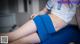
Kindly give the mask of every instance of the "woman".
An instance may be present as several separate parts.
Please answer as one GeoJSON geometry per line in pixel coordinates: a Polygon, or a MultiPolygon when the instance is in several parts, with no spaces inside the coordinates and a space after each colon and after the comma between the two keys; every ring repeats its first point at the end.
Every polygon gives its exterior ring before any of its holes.
{"type": "MultiPolygon", "coordinates": [[[[77,6],[77,4],[76,2],[75,4],[71,2],[75,0],[61,0],[63,1],[59,0],[49,0],[46,5],[46,7],[38,14],[34,14],[33,16],[35,17],[31,20],[30,20],[27,22],[22,26],[18,29],[12,32],[7,33],[6,35],[8,35],[9,40],[10,44],[26,44],[37,43],[44,42],[48,37],[48,35],[52,34],[59,31],[59,30],[67,25],[68,25],[68,24],[71,20],[72,18],[75,14],[77,6]],[[51,13],[49,14],[46,13],[50,10],[51,10],[51,13]],[[62,3],[65,2],[67,3],[62,3]]],[[[76,0],[74,1],[78,2],[78,0],[76,0]]]]}

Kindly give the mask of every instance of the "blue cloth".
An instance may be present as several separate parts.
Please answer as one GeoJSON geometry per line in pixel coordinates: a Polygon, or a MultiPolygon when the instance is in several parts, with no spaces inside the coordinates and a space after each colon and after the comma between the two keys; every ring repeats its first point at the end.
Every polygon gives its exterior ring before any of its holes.
{"type": "Polygon", "coordinates": [[[41,42],[42,42],[48,39],[50,37],[48,36],[55,32],[55,30],[52,22],[49,16],[47,15],[49,14],[44,14],[46,15],[37,16],[33,19],[37,27],[37,32],[40,38],[41,42]]]}
{"type": "Polygon", "coordinates": [[[42,44],[69,44],[71,42],[75,42],[75,44],[80,44],[80,31],[77,26],[69,25],[68,25],[62,29],[58,32],[55,33],[50,36],[49,37],[45,42],[39,43],[42,44]]]}
{"type": "Polygon", "coordinates": [[[78,27],[72,25],[68,25],[60,30],[59,32],[55,32],[55,31],[54,27],[50,18],[46,13],[45,15],[39,16],[37,16],[33,19],[37,27],[37,32],[41,41],[40,44],[68,44],[70,42],[74,42],[74,41],[79,44],[80,44],[80,30],[79,32],[78,27]]]}

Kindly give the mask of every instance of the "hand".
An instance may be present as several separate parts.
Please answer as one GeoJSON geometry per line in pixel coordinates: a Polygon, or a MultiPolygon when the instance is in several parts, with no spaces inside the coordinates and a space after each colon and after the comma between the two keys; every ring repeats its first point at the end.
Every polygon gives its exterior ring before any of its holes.
{"type": "Polygon", "coordinates": [[[32,14],[30,18],[32,19],[38,15],[39,14],[32,14]]]}

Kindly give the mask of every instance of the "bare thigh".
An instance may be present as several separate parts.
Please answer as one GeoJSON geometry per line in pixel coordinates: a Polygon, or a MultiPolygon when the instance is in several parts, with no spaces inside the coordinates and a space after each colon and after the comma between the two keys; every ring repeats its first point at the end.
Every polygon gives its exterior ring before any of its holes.
{"type": "Polygon", "coordinates": [[[9,41],[13,41],[22,37],[27,36],[35,32],[36,32],[37,28],[36,30],[36,26],[33,20],[31,20],[27,22],[19,28],[14,31],[7,34],[9,37],[9,41]]]}
{"type": "Polygon", "coordinates": [[[67,23],[57,16],[53,14],[49,14],[50,17],[52,21],[56,32],[59,31],[59,30],[67,25],[67,23]]]}
{"type": "Polygon", "coordinates": [[[40,41],[40,40],[37,33],[34,33],[28,36],[26,36],[17,40],[10,43],[8,44],[20,44],[18,43],[22,44],[26,44],[39,43],[40,41]]]}

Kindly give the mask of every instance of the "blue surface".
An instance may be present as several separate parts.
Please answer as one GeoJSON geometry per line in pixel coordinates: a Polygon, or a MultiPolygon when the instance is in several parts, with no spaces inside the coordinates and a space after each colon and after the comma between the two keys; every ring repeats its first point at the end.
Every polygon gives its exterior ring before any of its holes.
{"type": "Polygon", "coordinates": [[[71,25],[69,25],[67,26],[58,32],[53,34],[44,42],[40,43],[41,44],[69,44],[71,42],[75,42],[75,44],[80,44],[80,30],[78,30],[78,27],[71,25]]]}

